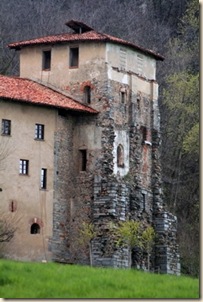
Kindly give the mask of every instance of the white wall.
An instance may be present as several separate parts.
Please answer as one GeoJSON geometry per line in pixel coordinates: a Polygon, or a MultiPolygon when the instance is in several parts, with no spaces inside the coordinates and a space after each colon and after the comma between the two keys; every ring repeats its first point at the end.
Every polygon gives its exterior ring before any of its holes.
{"type": "Polygon", "coordinates": [[[114,159],[114,174],[120,174],[120,176],[125,176],[129,171],[129,136],[126,130],[115,130],[115,136],[113,153],[114,159]],[[120,143],[123,146],[124,150],[124,167],[118,167],[117,164],[117,148],[120,143]]]}

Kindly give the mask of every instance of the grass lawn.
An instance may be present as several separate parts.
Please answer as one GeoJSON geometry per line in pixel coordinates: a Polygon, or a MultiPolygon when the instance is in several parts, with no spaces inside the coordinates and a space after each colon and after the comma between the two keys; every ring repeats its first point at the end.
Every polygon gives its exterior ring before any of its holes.
{"type": "Polygon", "coordinates": [[[135,270],[123,269],[101,268],[94,268],[86,266],[72,265],[66,265],[54,263],[28,263],[0,259],[0,297],[3,298],[90,298],[179,298],[199,298],[199,280],[189,277],[147,273],[135,270]]]}

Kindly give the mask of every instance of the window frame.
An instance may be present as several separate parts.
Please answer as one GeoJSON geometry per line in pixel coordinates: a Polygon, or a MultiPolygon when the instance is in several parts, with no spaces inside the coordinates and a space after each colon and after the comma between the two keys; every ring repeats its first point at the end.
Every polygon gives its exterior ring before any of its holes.
{"type": "Polygon", "coordinates": [[[19,168],[19,174],[22,175],[28,175],[29,173],[29,160],[25,159],[20,159],[19,168]]]}
{"type": "Polygon", "coordinates": [[[11,136],[11,120],[7,119],[2,119],[2,121],[1,134],[7,136],[11,136]]]}
{"type": "Polygon", "coordinates": [[[35,126],[35,140],[44,140],[44,133],[45,125],[43,124],[36,123],[35,126]]]}
{"type": "Polygon", "coordinates": [[[72,67],[72,69],[80,67],[79,66],[79,46],[72,46],[70,47],[69,48],[69,66],[70,70],[72,67]],[[78,51],[77,52],[77,53],[74,52],[78,51]]]}

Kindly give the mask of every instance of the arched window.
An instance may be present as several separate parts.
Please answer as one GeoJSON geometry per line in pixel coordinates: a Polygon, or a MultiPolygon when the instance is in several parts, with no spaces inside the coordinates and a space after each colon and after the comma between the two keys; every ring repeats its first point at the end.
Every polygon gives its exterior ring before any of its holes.
{"type": "Polygon", "coordinates": [[[85,103],[90,104],[91,102],[91,87],[89,86],[85,86],[84,89],[84,99],[85,103]]]}
{"type": "Polygon", "coordinates": [[[118,167],[122,167],[123,169],[124,165],[124,149],[122,145],[120,143],[117,148],[117,165],[118,167]]]}
{"type": "Polygon", "coordinates": [[[40,228],[39,224],[35,223],[34,222],[31,226],[30,230],[30,234],[39,234],[40,232],[40,228]]]}

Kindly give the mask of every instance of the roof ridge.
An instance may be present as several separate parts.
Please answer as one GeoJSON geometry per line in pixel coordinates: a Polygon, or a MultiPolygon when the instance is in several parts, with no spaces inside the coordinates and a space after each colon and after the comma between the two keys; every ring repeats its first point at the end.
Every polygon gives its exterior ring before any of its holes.
{"type": "Polygon", "coordinates": [[[130,47],[146,54],[152,56],[157,60],[163,61],[164,57],[160,54],[150,49],[145,48],[125,39],[108,34],[97,31],[82,22],[77,21],[73,20],[73,25],[72,27],[76,29],[74,33],[65,33],[45,36],[36,38],[8,44],[9,48],[18,50],[22,47],[33,45],[42,44],[51,44],[71,42],[78,41],[82,42],[87,41],[100,41],[100,40],[104,42],[108,41],[113,43],[118,44],[124,45],[130,47]],[[79,26],[83,26],[83,30],[80,34],[79,26]]]}

